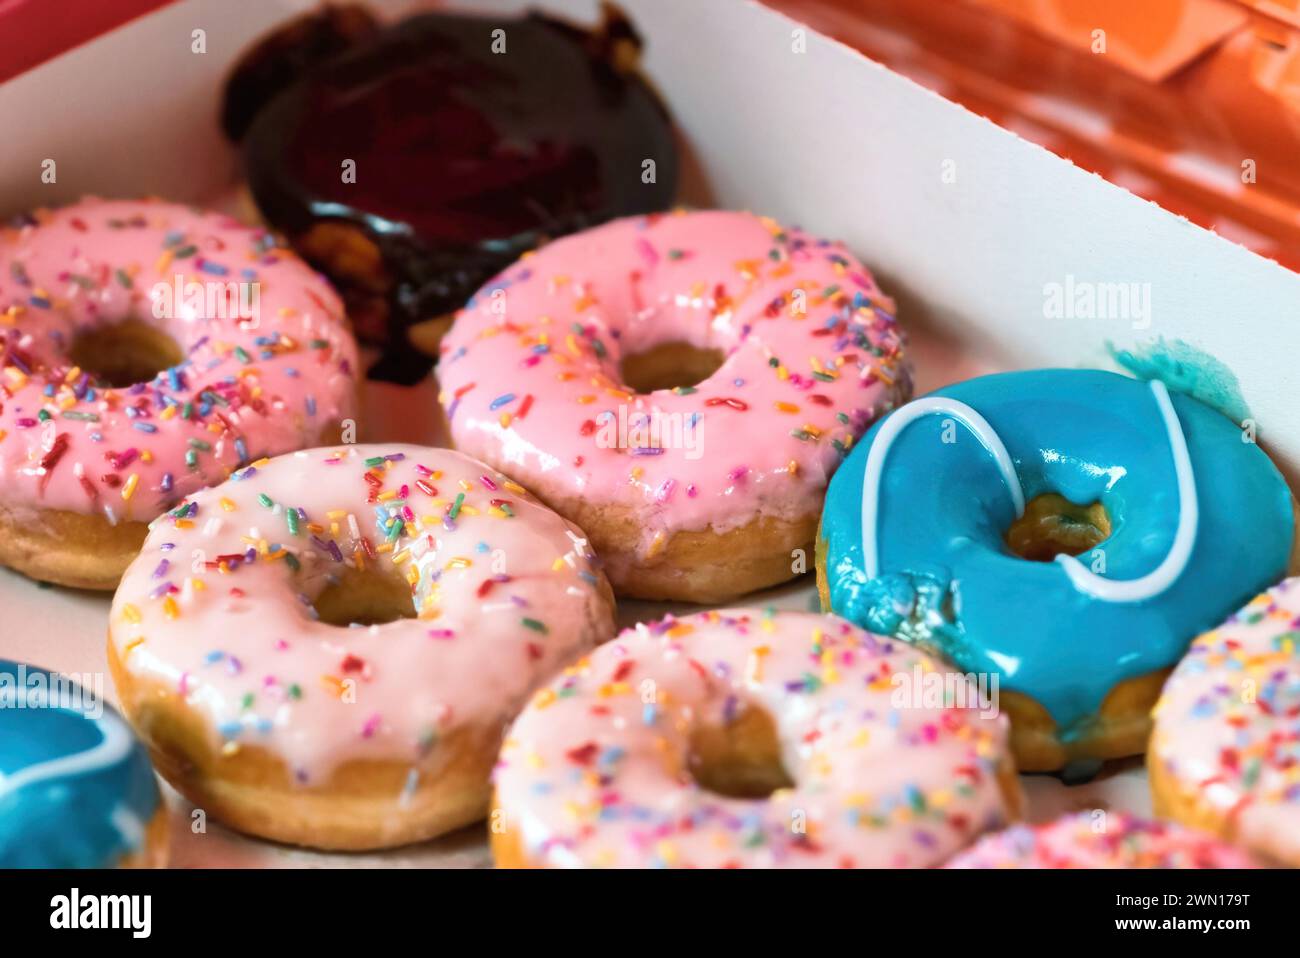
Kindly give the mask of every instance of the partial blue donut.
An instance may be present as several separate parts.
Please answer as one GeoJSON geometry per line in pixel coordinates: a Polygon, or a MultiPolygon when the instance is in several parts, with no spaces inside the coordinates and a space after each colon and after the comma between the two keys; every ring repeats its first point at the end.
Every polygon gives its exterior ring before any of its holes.
{"type": "Polygon", "coordinates": [[[964,671],[999,675],[1000,686],[1032,696],[1048,710],[1066,742],[1079,734],[1114,684],[1175,665],[1192,639],[1285,575],[1293,539],[1292,499],[1288,487],[1267,456],[1229,419],[1195,399],[1167,392],[1164,386],[1102,371],[1042,370],[985,376],[942,389],[893,411],[870,430],[835,474],[829,486],[821,527],[831,610],[858,624],[936,648],[964,671]],[[1003,535],[1016,517],[1017,481],[1025,501],[1052,491],[1079,505],[1100,500],[1112,520],[1111,535],[1091,553],[1050,563],[1022,559],[1008,550],[1003,535]],[[1197,514],[1190,524],[1180,502],[1176,455],[1183,442],[1195,494],[1187,500],[1197,514]],[[881,485],[864,511],[864,477],[875,445],[881,485]],[[864,542],[864,515],[876,506],[874,577],[864,542]],[[969,420],[982,418],[993,437],[983,442],[969,420]],[[1095,589],[1137,593],[1118,599],[1100,598],[1088,589],[1095,589]],[[1010,478],[997,465],[999,439],[1009,460],[1010,478]],[[1168,579],[1167,587],[1143,578],[1168,579]],[[975,416],[953,412],[964,406],[975,416]]]}
{"type": "Polygon", "coordinates": [[[147,752],[114,709],[66,677],[0,658],[0,868],[105,868],[142,849],[148,824],[160,807],[160,797],[147,752]]]}

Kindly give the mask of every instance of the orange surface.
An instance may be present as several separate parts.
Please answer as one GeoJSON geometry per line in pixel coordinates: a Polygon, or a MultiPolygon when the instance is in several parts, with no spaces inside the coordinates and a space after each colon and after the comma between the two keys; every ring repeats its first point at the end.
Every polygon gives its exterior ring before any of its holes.
{"type": "Polygon", "coordinates": [[[1093,32],[1104,28],[1108,62],[1149,82],[1161,82],[1247,23],[1250,15],[1232,0],[1071,0],[971,0],[974,4],[1015,22],[1041,36],[1083,53],[1094,53],[1099,39],[1093,32]]]}
{"type": "Polygon", "coordinates": [[[818,0],[767,0],[768,4],[849,45],[946,96],[1134,192],[1300,272],[1300,0],[818,0]]]}

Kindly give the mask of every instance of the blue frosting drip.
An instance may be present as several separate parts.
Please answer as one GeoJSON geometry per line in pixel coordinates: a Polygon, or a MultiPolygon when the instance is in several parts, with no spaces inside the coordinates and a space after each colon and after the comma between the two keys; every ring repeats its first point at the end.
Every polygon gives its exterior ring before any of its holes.
{"type": "MultiPolygon", "coordinates": [[[[867,454],[887,417],[869,431],[831,480],[822,521],[831,609],[864,626],[938,649],[964,671],[997,673],[1002,687],[1028,694],[1048,708],[1065,740],[1079,733],[1115,683],[1174,665],[1193,639],[1285,574],[1293,539],[1291,493],[1272,462],[1230,420],[1193,398],[1176,394],[1170,396],[1189,448],[1200,514],[1193,550],[1183,574],[1163,593],[1137,603],[1105,602],[1077,589],[1060,564],[1025,560],[1011,553],[1002,538],[1015,517],[1013,498],[991,455],[962,422],[940,413],[919,418],[898,435],[883,464],[877,535],[879,576],[869,581],[863,571],[862,496],[867,454]]],[[[1165,426],[1149,385],[1114,373],[1083,370],[1041,370],[980,377],[933,393],[968,404],[986,419],[1007,447],[1027,500],[1052,491],[1078,504],[1100,501],[1111,516],[1111,535],[1097,547],[1105,557],[1104,577],[1131,580],[1157,569],[1173,544],[1179,509],[1174,463],[1165,426]]]]}
{"type": "Polygon", "coordinates": [[[16,707],[15,696],[30,704],[48,703],[40,690],[81,688],[63,676],[61,686],[52,684],[57,677],[44,670],[0,659],[0,868],[89,868],[114,866],[123,856],[138,851],[144,829],[159,808],[160,796],[147,753],[116,712],[100,700],[104,718],[98,718],[89,692],[79,697],[69,694],[52,696],[57,707],[16,707]],[[129,737],[129,746],[102,761],[41,776],[24,784],[16,777],[44,763],[83,755],[108,741],[105,723],[114,723],[115,738],[129,737]]]}

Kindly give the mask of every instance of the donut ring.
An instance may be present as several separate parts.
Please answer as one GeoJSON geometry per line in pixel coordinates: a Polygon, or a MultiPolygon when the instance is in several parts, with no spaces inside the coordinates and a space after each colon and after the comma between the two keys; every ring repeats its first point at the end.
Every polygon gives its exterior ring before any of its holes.
{"type": "Polygon", "coordinates": [[[243,832],[327,850],[378,848],[422,840],[481,819],[488,802],[490,772],[506,724],[547,674],[613,633],[612,596],[579,530],[542,506],[511,480],[455,452],[400,444],[297,452],[239,470],[223,485],[199,492],[153,524],[141,555],[126,572],[113,602],[109,631],[109,663],[125,713],[145,740],[163,777],[210,815],[243,832]]]}
{"type": "Polygon", "coordinates": [[[0,868],[66,868],[163,867],[167,857],[168,817],[146,752],[119,715],[102,700],[102,689],[33,666],[0,659],[0,868]]]}
{"type": "Polygon", "coordinates": [[[625,219],[552,243],[517,264],[471,299],[444,342],[438,375],[453,440],[459,448],[518,477],[551,506],[586,529],[619,595],[697,602],[718,601],[788,580],[805,568],[827,479],[867,424],[911,391],[891,302],[845,248],[745,213],[711,211],[625,219]]]}
{"type": "Polygon", "coordinates": [[[308,14],[259,42],[234,69],[226,99],[227,131],[241,138],[249,187],[263,216],[333,280],[342,292],[359,339],[383,347],[384,357],[369,375],[412,384],[425,376],[453,314],[477,288],[538,242],[620,216],[665,209],[674,201],[679,156],[666,109],[638,72],[640,39],[626,18],[606,5],[602,23],[590,31],[535,12],[510,18],[427,12],[382,24],[334,10],[308,14]],[[360,176],[345,182],[338,166],[344,157],[354,161],[360,176]],[[483,37],[508,36],[509,55],[483,37]],[[648,162],[655,167],[652,180],[642,176],[648,162]]]}
{"type": "Polygon", "coordinates": [[[1168,822],[1146,821],[1126,813],[1086,811],[1070,814],[1043,825],[1017,824],[1003,831],[983,837],[969,849],[952,858],[944,867],[959,869],[1027,868],[1032,869],[1231,869],[1260,867],[1247,853],[1200,832],[1168,822]]]}
{"type": "MultiPolygon", "coordinates": [[[[947,666],[900,642],[874,636],[835,617],[798,612],[726,610],[668,619],[628,630],[571,667],[535,697],[511,727],[496,772],[491,845],[499,866],[774,867],[898,867],[936,865],[982,832],[1017,817],[1021,797],[1006,741],[1006,719],[974,707],[947,706],[904,694],[913,679],[941,678],[947,666]]],[[[965,693],[964,676],[950,675],[965,693]]]]}
{"type": "Polygon", "coordinates": [[[1054,770],[1075,762],[1143,753],[1150,728],[1149,714],[1164,678],[1195,634],[1286,572],[1294,543],[1294,512],[1290,492],[1274,465],[1226,417],[1187,395],[1170,395],[1164,385],[1088,370],[1045,370],[986,376],[940,390],[903,408],[874,427],[832,481],[822,525],[818,569],[823,606],[866,627],[930,646],[967,672],[997,676],[1020,770],[1054,770]]]}
{"type": "Polygon", "coordinates": [[[1148,755],[1148,771],[1156,811],[1247,847],[1265,860],[1300,867],[1300,764],[1296,761],[1300,732],[1300,579],[1291,578],[1257,597],[1215,629],[1197,638],[1166,684],[1155,711],[1155,726],[1148,755]]]}
{"type": "Polygon", "coordinates": [[[198,488],[217,482],[257,457],[338,439],[342,421],[355,415],[355,349],[338,299],[326,282],[263,231],[246,228],[228,217],[163,202],[87,200],[55,211],[37,211],[26,224],[0,233],[0,562],[34,578],[76,587],[111,590],[143,542],[148,522],[198,488]]]}

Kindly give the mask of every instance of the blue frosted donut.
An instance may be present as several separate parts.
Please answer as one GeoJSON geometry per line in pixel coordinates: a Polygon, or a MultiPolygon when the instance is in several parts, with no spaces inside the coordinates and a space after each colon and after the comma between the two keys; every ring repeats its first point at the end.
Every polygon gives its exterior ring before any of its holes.
{"type": "Polygon", "coordinates": [[[931,647],[967,671],[995,677],[1013,722],[1013,742],[1022,770],[1042,770],[1143,751],[1149,728],[1147,714],[1165,674],[1181,657],[1192,638],[1286,574],[1294,536],[1291,492],[1269,458],[1221,413],[1162,385],[1097,370],[1042,370],[986,376],[951,386],[896,409],[868,432],[829,484],[818,543],[818,574],[823,606],[865,627],[931,647]],[[1049,545],[1036,562],[1008,543],[1021,541],[1026,525],[1087,545],[1077,556],[1049,545]]]}
{"type": "Polygon", "coordinates": [[[63,676],[15,662],[0,659],[0,868],[91,868],[162,863],[165,825],[160,795],[147,753],[123,720],[97,693],[63,676]]]}

